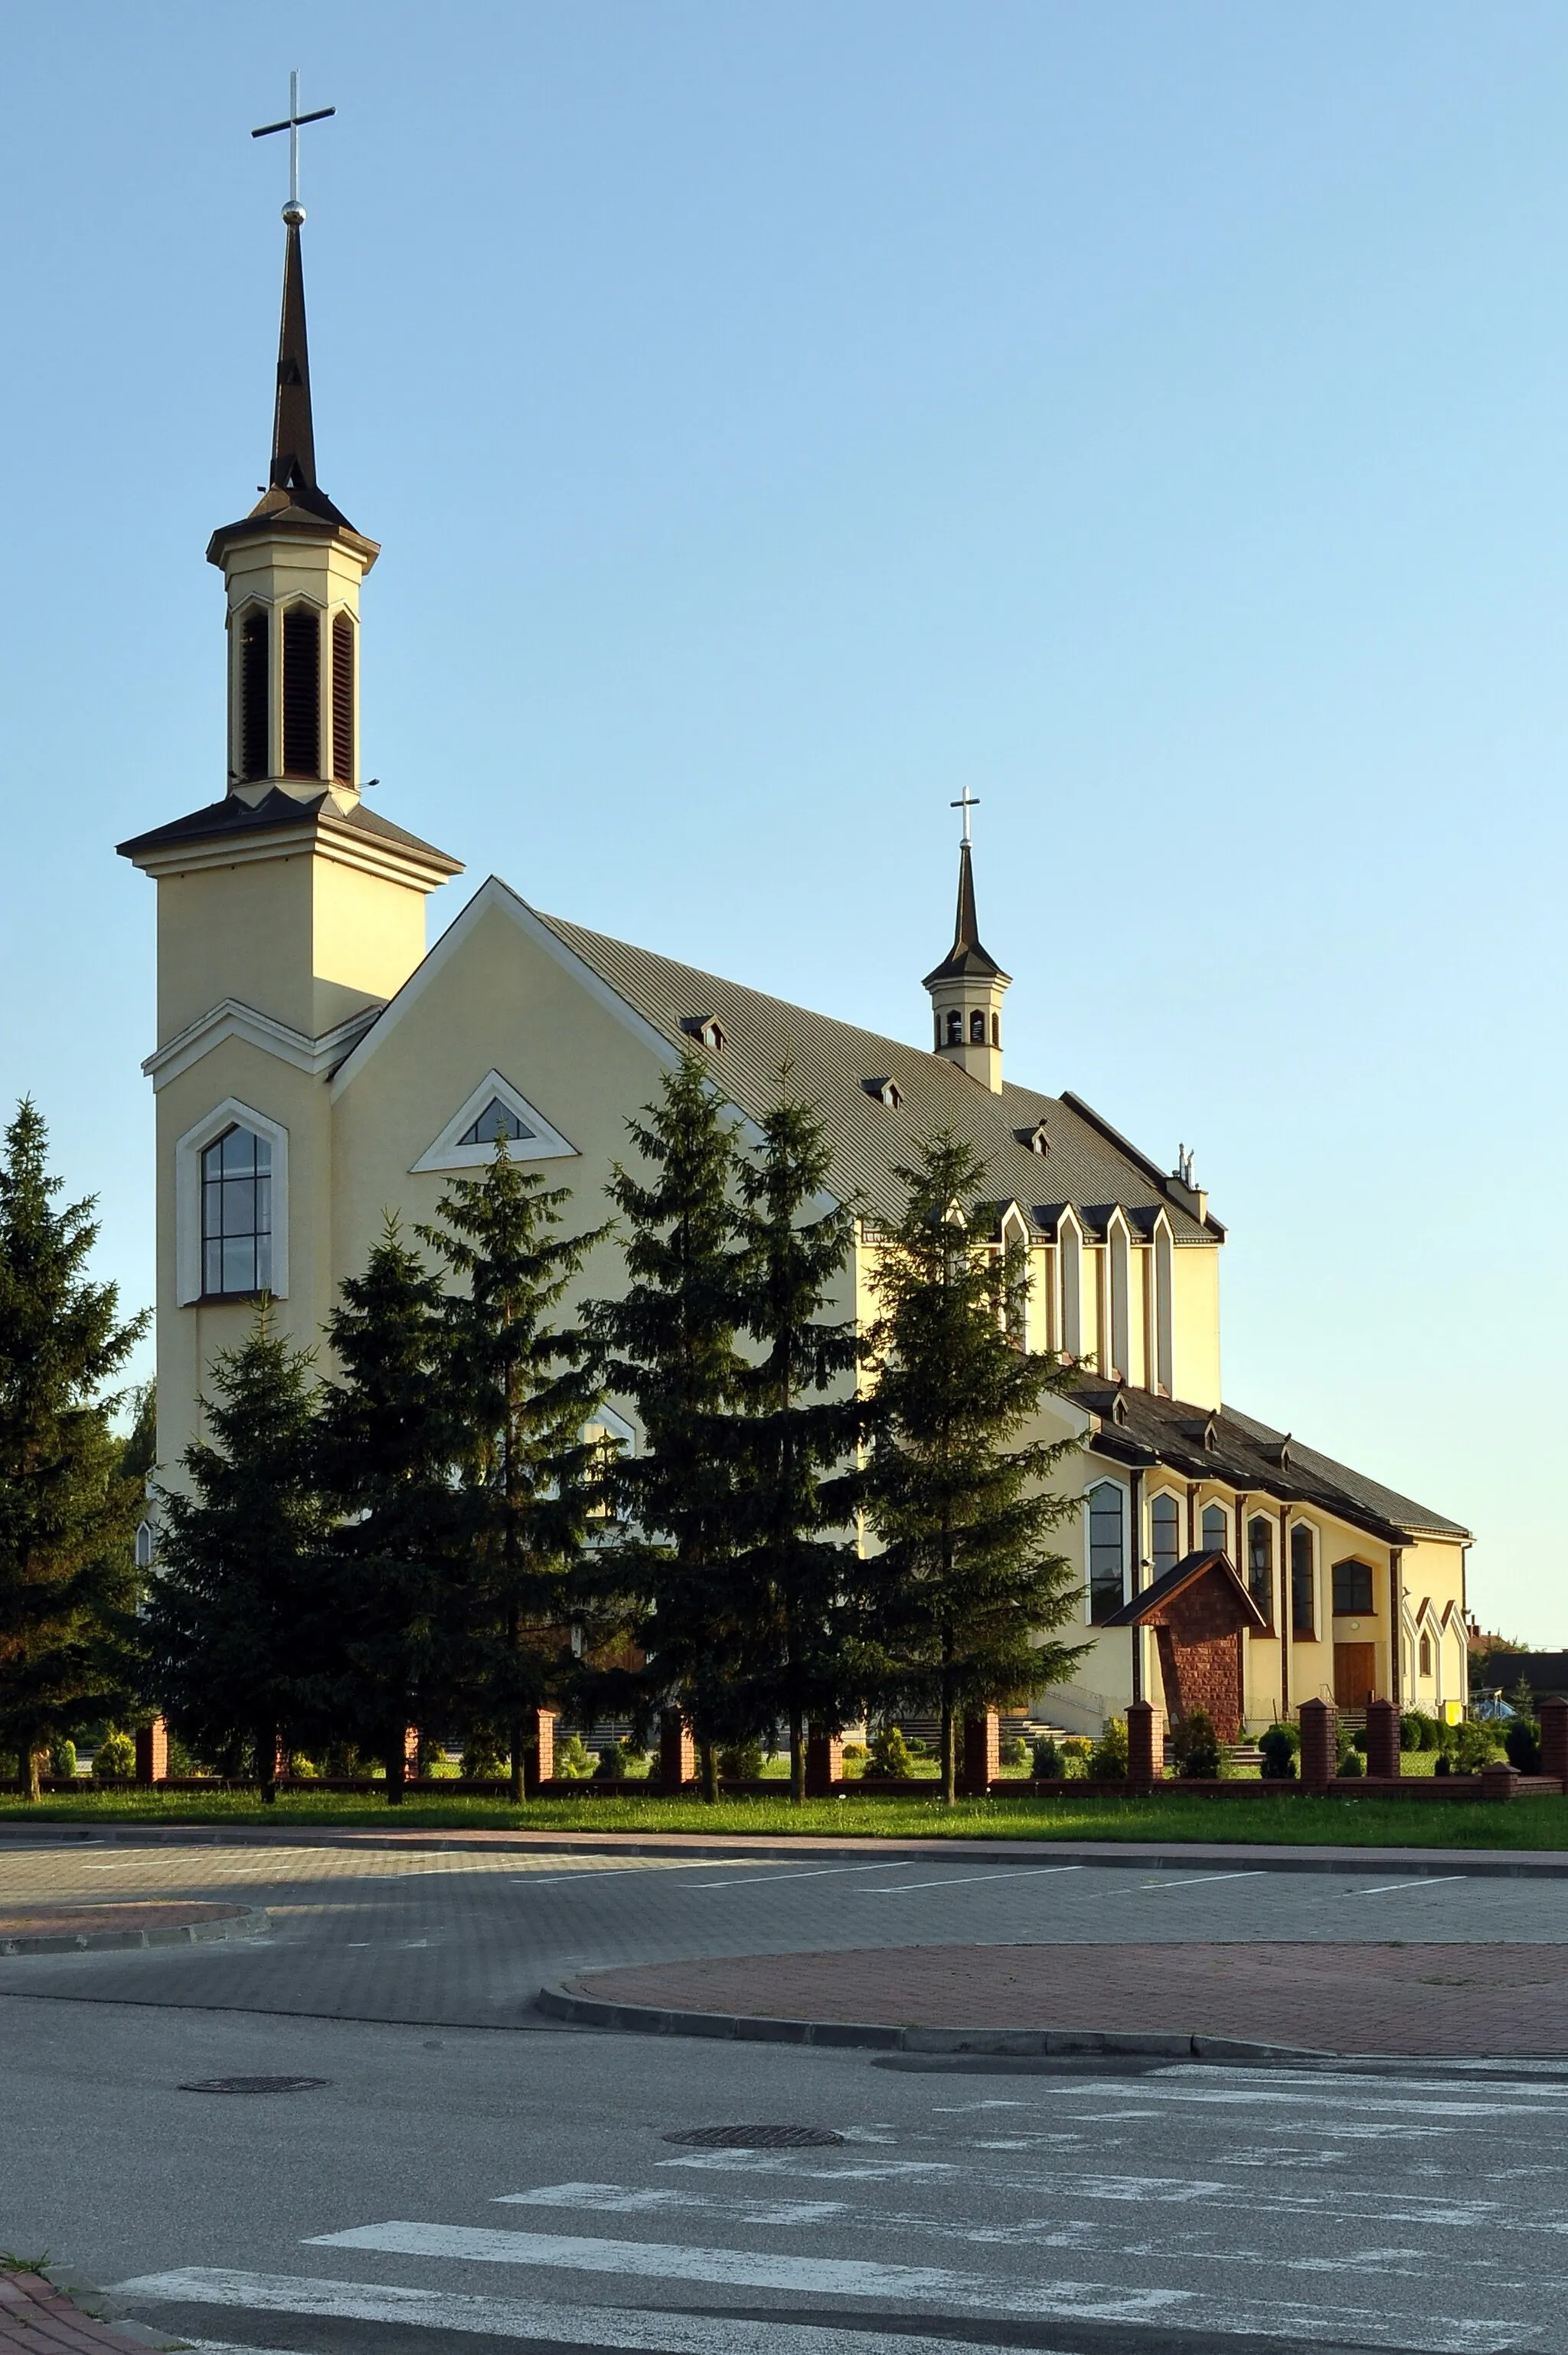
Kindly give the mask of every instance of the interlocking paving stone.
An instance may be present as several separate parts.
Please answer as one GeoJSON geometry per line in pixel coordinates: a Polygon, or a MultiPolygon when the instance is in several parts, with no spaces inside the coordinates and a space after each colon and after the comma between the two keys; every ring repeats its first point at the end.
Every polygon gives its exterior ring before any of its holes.
{"type": "Polygon", "coordinates": [[[43,2276],[31,2273],[0,2274],[0,2355],[120,2355],[133,2349],[136,2355],[146,2355],[147,2337],[132,2338],[84,2313],[67,2294],[43,2276]]]}
{"type": "Polygon", "coordinates": [[[1211,2035],[1350,2054],[1552,2057],[1568,2053],[1568,1948],[1535,1945],[1188,1944],[1178,1945],[938,1945],[697,1959],[593,1972],[570,1980],[571,1990],[604,2001],[724,2015],[930,2027],[1153,2030],[1211,2035]]]}

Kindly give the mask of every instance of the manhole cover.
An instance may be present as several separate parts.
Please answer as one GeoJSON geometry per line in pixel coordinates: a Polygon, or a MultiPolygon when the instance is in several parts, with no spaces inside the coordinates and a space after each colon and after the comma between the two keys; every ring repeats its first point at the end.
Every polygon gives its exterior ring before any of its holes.
{"type": "Polygon", "coordinates": [[[671,2144],[714,2148],[804,2148],[842,2146],[847,2137],[832,2130],[801,2126],[764,2125],[701,2127],[666,2135],[662,2139],[671,2144]]]}
{"type": "Polygon", "coordinates": [[[327,2085],[330,2081],[312,2076],[272,2075],[269,2076],[229,2076],[181,2083],[178,2090],[217,2094],[266,2094],[299,2091],[327,2085]]]}

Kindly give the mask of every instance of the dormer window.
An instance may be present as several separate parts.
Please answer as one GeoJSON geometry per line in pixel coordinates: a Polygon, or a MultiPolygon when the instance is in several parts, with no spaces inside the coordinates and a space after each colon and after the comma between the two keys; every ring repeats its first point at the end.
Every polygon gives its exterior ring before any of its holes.
{"type": "Polygon", "coordinates": [[[707,1050],[714,1052],[723,1051],[727,1044],[726,1035],[720,1021],[715,1017],[691,1018],[683,1024],[683,1028],[707,1050]]]}
{"type": "Polygon", "coordinates": [[[1051,1147],[1049,1135],[1043,1118],[1029,1131],[1022,1134],[1022,1140],[1029,1151],[1042,1156],[1049,1153],[1051,1147]]]}
{"type": "Polygon", "coordinates": [[[863,1083],[866,1092],[889,1109],[897,1110],[901,1108],[904,1101],[902,1092],[895,1082],[890,1076],[867,1080],[863,1083]]]}
{"type": "Polygon", "coordinates": [[[535,1134],[511,1108],[503,1103],[499,1097],[493,1096],[484,1108],[457,1141],[461,1146],[491,1145],[502,1137],[512,1143],[532,1138],[535,1134]]]}

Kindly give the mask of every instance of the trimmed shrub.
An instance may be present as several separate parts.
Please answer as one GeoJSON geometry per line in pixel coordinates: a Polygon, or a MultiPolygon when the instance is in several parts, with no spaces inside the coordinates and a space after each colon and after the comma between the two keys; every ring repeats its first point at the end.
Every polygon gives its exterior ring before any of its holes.
{"type": "Polygon", "coordinates": [[[554,1760],[554,1779],[588,1779],[595,1774],[597,1762],[588,1749],[580,1733],[574,1732],[556,1745],[554,1760]]]}
{"type": "Polygon", "coordinates": [[[1435,1776],[1449,1776],[1453,1772],[1453,1763],[1450,1752],[1446,1749],[1439,1753],[1435,1763],[1434,1773],[1435,1776]]]}
{"type": "Polygon", "coordinates": [[[869,1770],[873,1775],[904,1780],[912,1774],[914,1754],[901,1730],[895,1724],[882,1727],[873,1739],[869,1750],[869,1770]]]}
{"type": "Polygon", "coordinates": [[[999,1761],[1002,1766],[1017,1766],[1024,1764],[1029,1754],[1027,1746],[1022,1737],[1013,1735],[1001,1738],[999,1746],[999,1761]]]}
{"type": "Polygon", "coordinates": [[[69,1738],[59,1739],[52,1744],[49,1753],[49,1771],[52,1777],[58,1780],[69,1780],[76,1776],[78,1765],[76,1745],[69,1738]]]}
{"type": "Polygon", "coordinates": [[[136,1767],[135,1744],[132,1735],[111,1728],[99,1744],[92,1763],[92,1775],[95,1782],[126,1781],[134,1778],[136,1767]]]}
{"type": "Polygon", "coordinates": [[[620,1782],[627,1778],[627,1763],[625,1752],[619,1741],[608,1744],[599,1752],[596,1778],[607,1782],[620,1782]]]}
{"type": "Polygon", "coordinates": [[[289,1754],[287,1764],[288,1774],[292,1778],[302,1780],[319,1779],[319,1769],[313,1761],[302,1753],[295,1752],[289,1754]]]}
{"type": "Polygon", "coordinates": [[[1064,1768],[1063,1755],[1054,1739],[1047,1735],[1034,1740],[1032,1753],[1032,1773],[1038,1779],[1055,1779],[1062,1775],[1064,1768]]]}
{"type": "Polygon", "coordinates": [[[718,1762],[721,1777],[732,1780],[754,1780],[762,1775],[764,1764],[764,1753],[760,1740],[754,1738],[720,1748],[718,1762]]]}
{"type": "Polygon", "coordinates": [[[1099,1739],[1089,1754],[1088,1774],[1091,1779],[1115,1780],[1127,1778],[1129,1771],[1128,1736],[1126,1720],[1119,1718],[1111,1718],[1106,1721],[1099,1739]]]}
{"type": "Polygon", "coordinates": [[[460,1774],[464,1780],[482,1781],[501,1779],[508,1773],[509,1757],[493,1732],[482,1729],[471,1729],[461,1758],[460,1774]]]}
{"type": "Polygon", "coordinates": [[[1504,1750],[1509,1762],[1522,1774],[1536,1774],[1542,1771],[1541,1730],[1538,1721],[1520,1716],[1508,1725],[1504,1736],[1504,1750]]]}
{"type": "Polygon", "coordinates": [[[1453,1740],[1451,1750],[1454,1771],[1461,1773],[1478,1773],[1502,1754],[1500,1739],[1497,1729],[1484,1723],[1466,1721],[1452,1729],[1453,1740]]]}
{"type": "Polygon", "coordinates": [[[1350,1738],[1355,1750],[1364,1758],[1368,1754],[1370,1739],[1368,1730],[1364,1725],[1352,1730],[1350,1738]]]}
{"type": "Polygon", "coordinates": [[[1171,1744],[1179,1775],[1186,1779],[1216,1779],[1225,1775],[1229,1764],[1208,1712],[1196,1709],[1176,1721],[1172,1729],[1171,1744]]]}
{"type": "Polygon", "coordinates": [[[1299,1749],[1299,1733],[1295,1726],[1277,1723],[1269,1726],[1260,1737],[1259,1746],[1262,1755],[1261,1773],[1266,1779],[1281,1780],[1294,1778],[1298,1773],[1297,1760],[1299,1749]]]}

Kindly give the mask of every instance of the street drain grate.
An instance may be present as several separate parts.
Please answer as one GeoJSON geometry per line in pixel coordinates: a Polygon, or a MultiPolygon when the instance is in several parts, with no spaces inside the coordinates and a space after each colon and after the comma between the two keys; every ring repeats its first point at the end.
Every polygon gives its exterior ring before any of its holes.
{"type": "Polygon", "coordinates": [[[671,2144],[718,2149],[810,2148],[843,2146],[847,2137],[832,2130],[810,2126],[762,2125],[701,2127],[665,2135],[662,2139],[671,2144]]]}
{"type": "Polygon", "coordinates": [[[270,2076],[231,2076],[184,2083],[177,2089],[196,2093],[221,2094],[263,2094],[287,2093],[325,2086],[330,2081],[312,2076],[274,2075],[270,2076]]]}

